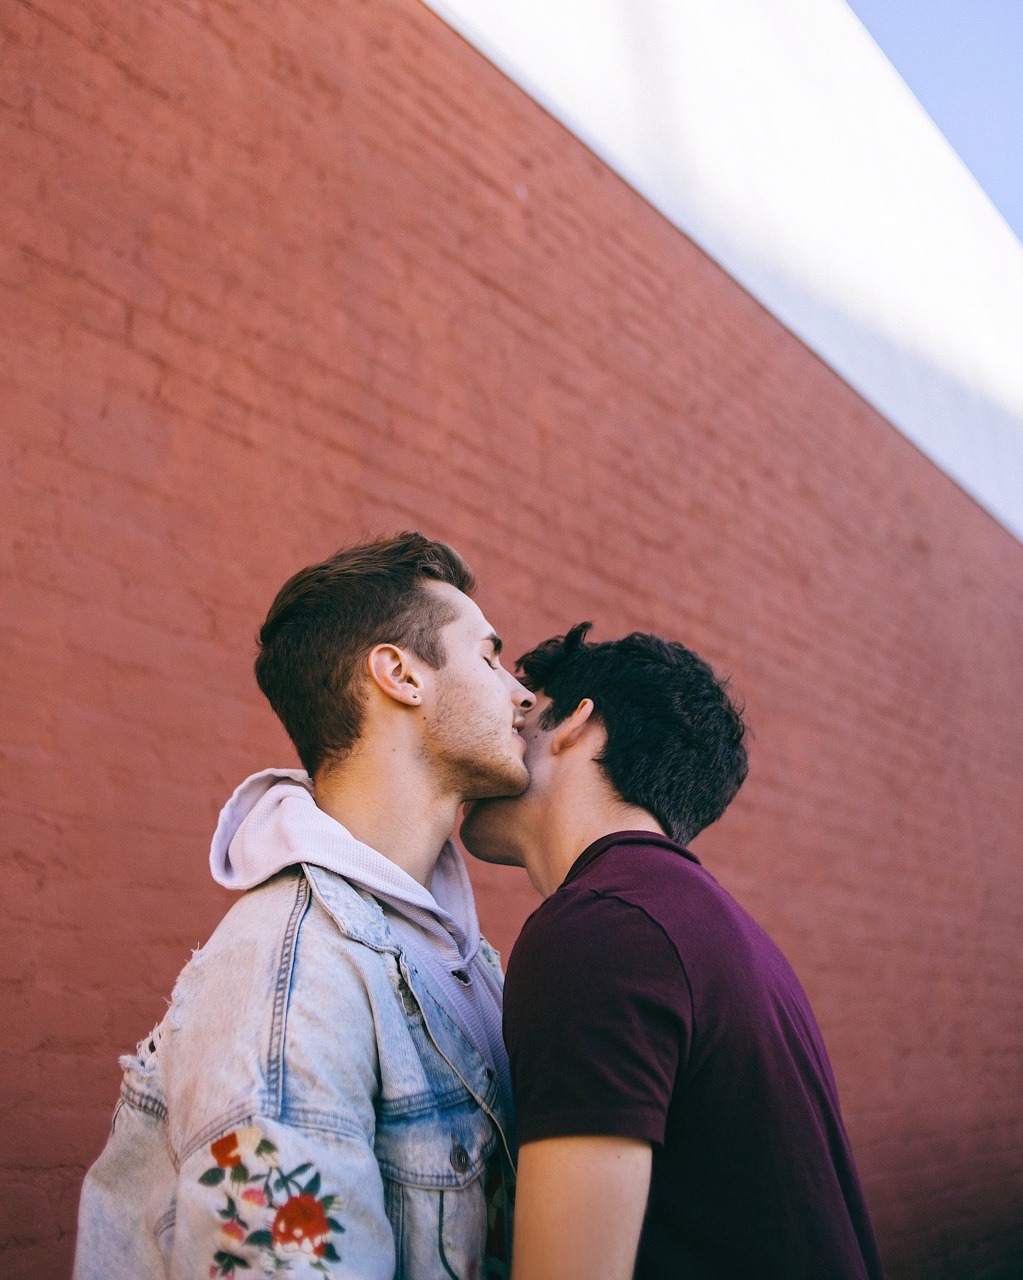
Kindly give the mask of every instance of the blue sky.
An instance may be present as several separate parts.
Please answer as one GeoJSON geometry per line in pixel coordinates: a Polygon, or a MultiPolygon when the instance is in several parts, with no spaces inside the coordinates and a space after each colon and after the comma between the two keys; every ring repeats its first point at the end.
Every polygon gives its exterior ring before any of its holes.
{"type": "Polygon", "coordinates": [[[1023,0],[848,0],[849,4],[1019,238],[1023,241],[1023,0]]]}

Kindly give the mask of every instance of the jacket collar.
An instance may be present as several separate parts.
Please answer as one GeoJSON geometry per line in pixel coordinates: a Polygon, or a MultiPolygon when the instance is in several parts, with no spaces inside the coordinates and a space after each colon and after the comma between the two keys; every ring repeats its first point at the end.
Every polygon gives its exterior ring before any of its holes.
{"type": "Polygon", "coordinates": [[[317,898],[345,936],[378,951],[397,955],[401,949],[398,939],[389,925],[379,902],[367,891],[357,888],[338,874],[313,864],[303,863],[303,870],[317,898]]]}
{"type": "MultiPolygon", "coordinates": [[[[507,1133],[509,1121],[502,1113],[498,1081],[466,1034],[451,1016],[428,973],[424,972],[404,953],[377,900],[364,890],[355,887],[338,874],[312,864],[303,864],[303,870],[317,899],[333,919],[343,935],[376,951],[394,955],[408,984],[415,994],[436,1046],[462,1078],[463,1083],[481,1106],[491,1114],[497,1124],[510,1160],[512,1156],[507,1133]]],[[[483,957],[493,969],[496,960],[491,952],[483,957]]]]}

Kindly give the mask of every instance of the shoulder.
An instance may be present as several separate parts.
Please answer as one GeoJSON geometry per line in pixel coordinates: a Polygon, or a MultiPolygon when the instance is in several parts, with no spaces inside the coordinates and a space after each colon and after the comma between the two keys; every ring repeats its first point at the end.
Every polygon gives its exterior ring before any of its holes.
{"type": "Polygon", "coordinates": [[[613,993],[624,996],[660,988],[679,991],[688,986],[677,947],[658,921],[642,907],[615,894],[585,887],[567,886],[553,894],[527,921],[509,959],[506,986],[506,1017],[514,1020],[521,1009],[577,1008],[586,1003],[606,1001],[613,993]]]}
{"type": "Polygon", "coordinates": [[[577,883],[593,886],[639,908],[660,926],[675,948],[691,990],[695,1019],[705,1028],[734,1015],[743,1024],[754,1007],[798,1003],[805,1012],[808,1007],[802,988],[788,961],[761,925],[697,860],[667,840],[646,841],[636,837],[614,844],[577,883]]]}
{"type": "Polygon", "coordinates": [[[505,993],[505,1034],[515,1084],[521,1141],[574,1134],[609,1134],[663,1142],[666,1110],[678,1064],[687,1052],[692,1022],[692,992],[676,949],[659,924],[639,907],[616,896],[567,885],[544,903],[527,923],[510,957],[505,993]]]}
{"type": "Polygon", "coordinates": [[[693,857],[674,843],[642,833],[623,833],[621,837],[607,840],[594,861],[584,866],[548,898],[526,922],[508,968],[533,951],[556,952],[581,948],[590,953],[612,952],[626,941],[674,946],[671,905],[684,897],[722,891],[693,857]]]}
{"type": "Polygon", "coordinates": [[[664,930],[654,916],[624,893],[603,887],[586,886],[565,886],[551,896],[527,919],[509,959],[509,976],[522,960],[534,953],[551,956],[581,950],[592,956],[612,952],[626,941],[665,938],[664,930]]]}
{"type": "MultiPolygon", "coordinates": [[[[320,999],[327,1002],[345,998],[349,988],[365,985],[360,969],[381,967],[378,953],[345,934],[317,895],[311,878],[302,867],[292,867],[244,893],[226,914],[206,944],[196,952],[179,977],[171,1009],[180,1004],[182,1019],[201,1021],[211,1034],[218,1031],[218,1038],[241,1039],[262,1029],[282,998],[288,1000],[296,983],[321,985],[320,999]]],[[[348,893],[357,896],[351,886],[341,881],[348,893]]]]}
{"type": "Polygon", "coordinates": [[[743,963],[770,941],[750,915],[690,852],[663,837],[645,838],[641,833],[629,834],[610,844],[600,858],[580,876],[577,883],[631,903],[657,922],[674,944],[685,967],[700,966],[712,951],[721,963],[743,963]]]}
{"type": "Polygon", "coordinates": [[[291,867],[245,893],[226,916],[188,969],[197,969],[221,993],[243,994],[263,1009],[266,1000],[292,999],[296,987],[316,987],[312,1000],[327,1011],[381,981],[388,987],[389,958],[398,949],[378,903],[335,873],[316,867],[291,867]]]}
{"type": "Polygon", "coordinates": [[[179,976],[164,1026],[174,1033],[162,1035],[161,1058],[174,1146],[186,1147],[190,1137],[226,1115],[256,1113],[280,1118],[290,1105],[314,1092],[318,1105],[328,1110],[341,1087],[353,1089],[360,1080],[369,1088],[376,1076],[375,1006],[382,1004],[389,1015],[395,1002],[384,955],[342,934],[335,920],[319,902],[304,871],[296,867],[245,893],[179,976]]]}
{"type": "Polygon", "coordinates": [[[645,832],[627,832],[608,839],[598,857],[584,867],[576,879],[569,882],[611,894],[645,907],[672,899],[681,893],[723,893],[719,885],[691,852],[665,837],[645,832]]]}

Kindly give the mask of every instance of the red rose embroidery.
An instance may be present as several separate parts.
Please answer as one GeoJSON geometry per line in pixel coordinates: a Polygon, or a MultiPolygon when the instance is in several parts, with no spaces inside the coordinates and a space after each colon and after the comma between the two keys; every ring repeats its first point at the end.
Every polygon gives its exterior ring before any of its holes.
{"type": "Polygon", "coordinates": [[[236,1133],[232,1132],[212,1143],[210,1148],[212,1156],[218,1166],[222,1168],[233,1168],[241,1164],[242,1154],[240,1150],[236,1133]]]}
{"type": "Polygon", "coordinates": [[[277,1212],[274,1218],[271,1230],[273,1246],[311,1254],[318,1258],[324,1256],[331,1229],[324,1207],[310,1194],[304,1193],[290,1198],[277,1212]]]}
{"type": "Polygon", "coordinates": [[[227,1134],[209,1145],[214,1164],[199,1175],[198,1183],[205,1188],[221,1188],[222,1206],[216,1210],[220,1228],[219,1244],[208,1272],[210,1280],[238,1280],[238,1272],[258,1268],[261,1276],[288,1270],[283,1255],[304,1255],[309,1269],[326,1274],[329,1264],[341,1261],[331,1236],[344,1234],[345,1226],[331,1214],[339,1197],[331,1193],[320,1196],[321,1175],[308,1160],[288,1171],[280,1165],[280,1151],[258,1126],[250,1123],[227,1134]]]}

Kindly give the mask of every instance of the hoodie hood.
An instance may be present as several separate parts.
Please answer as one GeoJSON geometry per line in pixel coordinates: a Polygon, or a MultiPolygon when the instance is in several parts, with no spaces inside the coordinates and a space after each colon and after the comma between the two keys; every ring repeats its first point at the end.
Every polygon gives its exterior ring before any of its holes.
{"type": "Polygon", "coordinates": [[[471,886],[463,860],[450,840],[444,844],[428,890],[384,855],[358,840],[343,826],[316,806],[311,778],[302,770],[266,769],[249,777],[236,789],[221,812],[210,850],[210,866],[214,881],[238,892],[258,885],[286,867],[307,862],[331,871],[373,895],[387,908],[441,945],[454,943],[463,963],[471,963],[480,945],[480,933],[471,886]]]}

